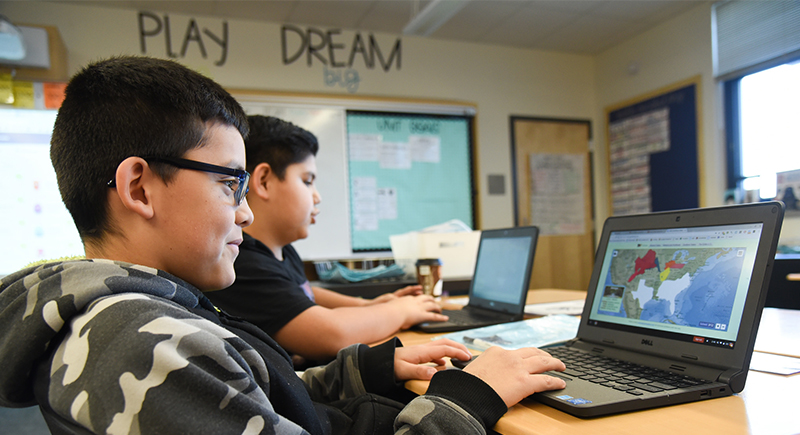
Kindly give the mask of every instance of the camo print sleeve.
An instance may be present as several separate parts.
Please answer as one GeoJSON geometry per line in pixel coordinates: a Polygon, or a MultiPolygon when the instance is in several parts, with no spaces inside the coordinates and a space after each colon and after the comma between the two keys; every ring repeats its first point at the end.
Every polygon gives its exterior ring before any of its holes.
{"type": "Polygon", "coordinates": [[[486,428],[492,428],[507,410],[501,398],[484,382],[471,374],[457,370],[445,370],[437,373],[433,378],[426,394],[411,401],[401,412],[395,421],[396,434],[456,435],[477,434],[486,434],[486,428]]]}
{"type": "MultiPolygon", "coordinates": [[[[485,383],[477,377],[459,370],[445,370],[435,375],[426,394],[411,401],[401,412],[395,422],[396,434],[441,434],[453,435],[486,434],[485,427],[493,427],[507,409],[501,398],[485,383]]],[[[330,401],[342,399],[367,392],[386,393],[388,388],[403,386],[393,382],[393,363],[394,349],[400,342],[391,340],[381,345],[372,348],[362,345],[354,345],[340,351],[336,360],[327,366],[307,369],[302,378],[308,385],[315,400],[330,401]]]]}
{"type": "Polygon", "coordinates": [[[64,419],[75,422],[96,433],[132,434],[153,433],[176,434],[303,434],[304,430],[276,413],[265,392],[269,387],[269,375],[262,359],[250,346],[227,330],[190,313],[171,302],[141,294],[125,293],[98,299],[88,306],[85,313],[73,319],[65,337],[51,357],[51,378],[47,400],[53,410],[64,419]]]}
{"type": "Polygon", "coordinates": [[[404,388],[403,384],[395,381],[394,376],[394,349],[402,344],[396,338],[379,345],[371,347],[359,344],[349,346],[339,351],[335,360],[325,366],[308,368],[303,375],[303,380],[306,384],[313,400],[323,402],[329,402],[358,396],[367,393],[386,395],[394,390],[404,388]]]}

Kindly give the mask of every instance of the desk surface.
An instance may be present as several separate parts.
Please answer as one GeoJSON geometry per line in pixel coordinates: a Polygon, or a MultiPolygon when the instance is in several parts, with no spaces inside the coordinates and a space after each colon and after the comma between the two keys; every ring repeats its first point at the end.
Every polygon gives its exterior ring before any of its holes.
{"type": "MultiPolygon", "coordinates": [[[[514,405],[493,429],[504,434],[561,434],[582,433],[620,435],[699,433],[736,435],[741,434],[765,435],[794,434],[800,433],[799,403],[800,375],[784,376],[758,372],[750,370],[744,391],[733,396],[590,419],[580,419],[529,399],[514,405]]],[[[759,336],[770,337],[757,340],[759,350],[775,352],[777,343],[789,341],[794,346],[800,343],[797,332],[800,325],[800,310],[785,310],[770,308],[764,310],[759,336]]],[[[552,302],[561,300],[582,299],[586,293],[579,291],[542,289],[529,291],[528,303],[552,302]]],[[[434,335],[411,331],[404,331],[397,334],[405,344],[417,344],[429,341],[434,335]]],[[[421,395],[427,388],[427,381],[412,381],[407,383],[407,388],[421,395]]]]}

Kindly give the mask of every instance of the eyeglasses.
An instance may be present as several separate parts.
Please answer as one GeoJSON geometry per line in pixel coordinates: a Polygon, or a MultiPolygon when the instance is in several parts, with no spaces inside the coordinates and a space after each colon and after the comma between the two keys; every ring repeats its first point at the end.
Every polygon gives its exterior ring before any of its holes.
{"type": "MultiPolygon", "coordinates": [[[[181,158],[147,156],[141,158],[148,162],[157,162],[169,164],[178,168],[229,175],[237,178],[234,185],[229,187],[233,190],[236,205],[239,206],[249,191],[249,182],[250,174],[244,170],[215,165],[181,158]]],[[[111,179],[108,183],[108,187],[116,187],[115,180],[111,179]]]]}

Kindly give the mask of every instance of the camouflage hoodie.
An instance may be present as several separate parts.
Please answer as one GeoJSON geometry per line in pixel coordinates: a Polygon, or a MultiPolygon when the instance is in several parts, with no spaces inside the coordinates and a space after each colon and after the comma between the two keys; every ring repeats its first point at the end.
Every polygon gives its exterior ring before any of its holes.
{"type": "Polygon", "coordinates": [[[256,434],[418,433],[457,434],[484,433],[507,410],[500,399],[483,381],[458,371],[443,371],[435,375],[428,393],[411,401],[406,407],[380,396],[402,387],[393,380],[393,357],[396,341],[374,347],[355,345],[342,350],[328,366],[306,370],[302,380],[294,372],[288,355],[268,336],[253,325],[220,312],[196,288],[169,274],[152,268],[105,260],[81,260],[51,263],[28,268],[2,278],[0,290],[0,406],[17,407],[39,405],[53,433],[166,434],[256,434]]]}

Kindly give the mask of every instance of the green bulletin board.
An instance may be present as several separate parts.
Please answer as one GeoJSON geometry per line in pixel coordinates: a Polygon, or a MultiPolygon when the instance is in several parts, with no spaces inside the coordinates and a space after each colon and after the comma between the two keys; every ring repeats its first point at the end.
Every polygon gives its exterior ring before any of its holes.
{"type": "Polygon", "coordinates": [[[472,151],[472,116],[440,115],[348,110],[346,115],[347,133],[352,251],[390,250],[389,236],[417,230],[453,219],[459,219],[474,229],[475,214],[472,151]]]}

